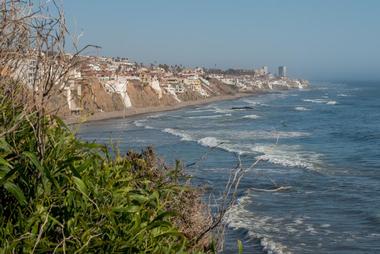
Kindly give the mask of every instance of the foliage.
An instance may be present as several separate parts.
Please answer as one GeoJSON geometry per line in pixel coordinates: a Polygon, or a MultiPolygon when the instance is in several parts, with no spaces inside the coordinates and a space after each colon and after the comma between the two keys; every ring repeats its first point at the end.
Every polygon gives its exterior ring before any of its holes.
{"type": "Polygon", "coordinates": [[[204,245],[196,245],[192,240],[196,233],[189,234],[181,224],[181,218],[191,216],[183,205],[193,205],[200,201],[198,193],[188,185],[182,183],[179,168],[172,170],[158,164],[151,149],[139,153],[130,152],[123,156],[118,153],[111,156],[106,147],[98,144],[84,142],[76,138],[60,119],[52,116],[46,116],[42,118],[44,128],[41,135],[45,148],[43,155],[38,150],[39,141],[35,132],[35,124],[42,119],[32,112],[25,115],[22,106],[11,100],[4,90],[0,90],[0,247],[0,253],[114,253],[118,252],[129,253],[179,253],[205,251],[204,245]]]}

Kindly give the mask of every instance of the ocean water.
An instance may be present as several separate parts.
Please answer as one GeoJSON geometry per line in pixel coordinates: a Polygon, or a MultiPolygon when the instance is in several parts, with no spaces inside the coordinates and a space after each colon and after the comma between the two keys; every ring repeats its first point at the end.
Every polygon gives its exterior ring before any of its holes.
{"type": "Polygon", "coordinates": [[[228,225],[226,233],[225,253],[236,253],[236,239],[242,239],[246,253],[380,253],[380,82],[315,83],[308,89],[265,94],[174,111],[127,119],[115,119],[84,124],[77,134],[84,139],[109,144],[110,139],[119,145],[121,152],[129,149],[140,150],[147,146],[153,146],[161,157],[172,165],[177,158],[186,164],[197,163],[185,169],[192,176],[194,185],[206,185],[211,193],[217,196],[222,192],[232,168],[236,166],[238,154],[246,168],[257,160],[261,160],[256,166],[246,172],[239,187],[237,203],[229,210],[225,221],[228,225]],[[263,192],[256,189],[274,189],[284,185],[291,188],[281,192],[263,192]],[[247,107],[240,110],[233,110],[232,107],[247,107]]]}

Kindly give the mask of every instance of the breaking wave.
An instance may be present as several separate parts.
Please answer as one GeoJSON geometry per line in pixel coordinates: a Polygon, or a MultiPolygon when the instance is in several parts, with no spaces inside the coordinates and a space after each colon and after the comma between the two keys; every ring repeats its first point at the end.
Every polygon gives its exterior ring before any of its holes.
{"type": "Polygon", "coordinates": [[[254,115],[249,115],[243,116],[243,118],[248,119],[257,119],[261,117],[257,115],[252,114],[254,115]]]}
{"type": "Polygon", "coordinates": [[[231,116],[231,114],[226,114],[222,115],[208,115],[196,116],[192,116],[186,118],[193,119],[212,119],[224,117],[229,116],[231,116]]]}
{"type": "Polygon", "coordinates": [[[163,128],[163,132],[165,132],[181,138],[182,141],[193,141],[192,137],[184,131],[176,129],[169,128],[165,128],[164,130],[163,128]]]}
{"type": "Polygon", "coordinates": [[[252,201],[252,197],[247,195],[238,199],[238,202],[227,211],[224,221],[226,222],[228,226],[234,229],[247,229],[250,237],[260,240],[260,244],[266,252],[274,254],[292,254],[288,247],[279,242],[272,239],[270,235],[271,231],[276,231],[275,225],[271,224],[272,218],[268,216],[262,217],[255,216],[255,214],[247,209],[246,208],[252,201]]]}
{"type": "MultiPolygon", "coordinates": [[[[218,132],[219,136],[225,137],[223,139],[213,136],[212,136],[212,132],[208,133],[202,132],[202,134],[211,134],[210,136],[202,137],[201,133],[193,133],[171,128],[167,128],[162,131],[181,138],[182,141],[193,141],[203,146],[212,148],[217,147],[231,153],[244,154],[250,154],[256,156],[256,159],[269,162],[273,164],[280,165],[285,167],[300,168],[319,171],[322,164],[321,155],[316,153],[303,151],[302,147],[295,145],[257,144],[242,144],[233,142],[227,132],[218,132]]],[[[256,137],[263,137],[276,139],[276,137],[289,138],[300,137],[309,135],[308,133],[298,132],[290,132],[250,131],[236,133],[237,137],[241,139],[247,139],[247,136],[251,138],[256,135],[256,137]]]]}
{"type": "Polygon", "coordinates": [[[153,119],[158,118],[166,115],[164,114],[166,113],[156,113],[158,114],[151,115],[146,118],[150,118],[153,119]]]}
{"type": "Polygon", "coordinates": [[[197,113],[210,112],[214,112],[216,111],[212,108],[199,108],[192,110],[188,110],[184,113],[189,114],[197,113]]]}
{"type": "Polygon", "coordinates": [[[213,107],[213,112],[221,114],[224,114],[233,112],[233,110],[229,109],[225,109],[217,107],[213,107]]]}
{"type": "Polygon", "coordinates": [[[257,159],[270,162],[270,163],[279,165],[287,167],[304,168],[310,170],[315,170],[320,171],[322,163],[321,155],[317,153],[311,152],[302,151],[301,147],[294,145],[257,145],[251,149],[255,152],[263,153],[257,157],[257,159]]]}
{"type": "Polygon", "coordinates": [[[137,127],[143,127],[146,125],[144,123],[148,120],[145,119],[141,119],[143,120],[138,120],[134,121],[134,125],[137,127]]]}
{"type": "Polygon", "coordinates": [[[321,103],[326,103],[327,102],[326,99],[303,99],[303,101],[307,102],[316,103],[323,104],[321,103]]]}
{"type": "Polygon", "coordinates": [[[214,135],[230,139],[237,140],[246,139],[251,139],[255,141],[258,140],[276,140],[277,138],[281,139],[282,138],[293,138],[306,137],[310,136],[310,133],[305,132],[289,131],[268,131],[264,130],[244,131],[235,131],[223,130],[221,131],[203,131],[202,133],[205,135],[214,135]]]}
{"type": "Polygon", "coordinates": [[[244,102],[251,105],[252,106],[268,106],[268,104],[267,104],[253,100],[245,99],[241,101],[243,101],[244,102]]]}
{"type": "Polygon", "coordinates": [[[298,106],[294,108],[296,109],[294,110],[301,111],[308,111],[311,110],[305,107],[299,106],[298,106]]]}
{"type": "Polygon", "coordinates": [[[144,124],[147,122],[147,119],[143,119],[141,120],[137,120],[133,122],[136,127],[144,127],[146,129],[154,129],[154,127],[144,124]]]}
{"type": "Polygon", "coordinates": [[[260,240],[260,244],[267,253],[276,254],[282,254],[301,253],[306,251],[308,253],[315,253],[312,247],[289,245],[285,245],[287,239],[284,234],[295,236],[300,239],[309,237],[319,232],[326,234],[333,232],[328,229],[331,225],[327,224],[322,224],[320,225],[309,222],[310,217],[304,216],[296,216],[274,217],[260,214],[252,210],[253,200],[257,199],[258,194],[248,189],[243,197],[240,197],[237,201],[227,212],[224,221],[231,229],[243,229],[248,230],[248,234],[251,238],[260,240]]]}
{"type": "Polygon", "coordinates": [[[225,141],[218,140],[217,138],[213,137],[207,137],[203,138],[197,141],[200,144],[204,146],[211,147],[216,147],[222,144],[225,141]]]}
{"type": "Polygon", "coordinates": [[[324,99],[305,99],[302,101],[308,102],[322,104],[333,105],[337,104],[337,102],[333,100],[329,100],[326,98],[324,99]]]}

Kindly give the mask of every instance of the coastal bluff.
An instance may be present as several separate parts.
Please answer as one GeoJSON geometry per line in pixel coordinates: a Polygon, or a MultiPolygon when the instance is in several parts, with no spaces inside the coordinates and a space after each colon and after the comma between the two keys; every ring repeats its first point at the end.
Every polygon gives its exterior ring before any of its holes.
{"type": "Polygon", "coordinates": [[[202,104],[218,100],[232,99],[257,93],[293,89],[303,89],[309,86],[309,82],[305,80],[293,79],[283,76],[275,76],[268,72],[266,66],[256,70],[230,70],[226,71],[198,68],[186,68],[181,66],[153,65],[149,67],[135,63],[123,58],[114,58],[81,56],[81,64],[72,72],[71,77],[64,91],[59,98],[55,98],[53,106],[60,105],[58,115],[68,122],[74,122],[127,116],[146,113],[170,110],[193,105],[202,104]]]}

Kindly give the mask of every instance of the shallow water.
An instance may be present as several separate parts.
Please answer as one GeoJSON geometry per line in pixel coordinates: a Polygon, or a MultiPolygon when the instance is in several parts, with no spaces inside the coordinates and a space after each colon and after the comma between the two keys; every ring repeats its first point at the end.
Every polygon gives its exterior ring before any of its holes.
{"type": "Polygon", "coordinates": [[[281,92],[222,102],[137,118],[109,120],[85,124],[80,128],[79,137],[109,144],[109,139],[119,144],[121,151],[132,149],[139,150],[149,145],[153,145],[159,155],[172,164],[177,158],[188,164],[197,161],[203,156],[204,160],[186,169],[192,175],[194,184],[207,185],[216,195],[222,191],[230,172],[237,162],[236,154],[240,154],[243,164],[247,167],[258,159],[262,160],[257,166],[247,172],[240,185],[238,203],[229,210],[226,220],[229,226],[226,235],[226,253],[236,253],[236,239],[243,240],[246,253],[327,253],[380,253],[380,83],[358,82],[336,84],[315,82],[309,90],[281,92]],[[291,190],[282,192],[258,192],[253,189],[272,189],[280,186],[290,186],[291,190]],[[247,106],[253,109],[235,110],[230,108],[247,106]]]}

